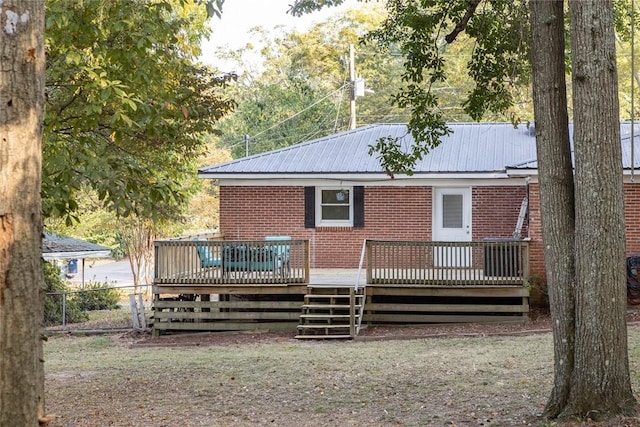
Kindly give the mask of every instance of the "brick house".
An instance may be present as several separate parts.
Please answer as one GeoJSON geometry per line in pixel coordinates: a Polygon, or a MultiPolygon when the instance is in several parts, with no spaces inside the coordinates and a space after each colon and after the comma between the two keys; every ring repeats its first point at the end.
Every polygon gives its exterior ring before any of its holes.
{"type": "MultiPolygon", "coordinates": [[[[368,154],[369,147],[380,138],[390,136],[398,139],[404,148],[414,143],[404,124],[376,124],[200,169],[199,176],[205,179],[216,179],[220,190],[220,230],[228,240],[261,239],[272,234],[310,240],[311,268],[353,268],[358,266],[363,239],[446,241],[480,241],[490,238],[512,238],[516,236],[530,240],[530,273],[544,274],[542,249],[534,126],[505,123],[451,123],[451,134],[443,138],[442,143],[417,163],[413,175],[398,175],[393,178],[384,173],[377,158],[368,154]]],[[[621,124],[622,135],[627,227],[627,247],[629,253],[640,252],[640,227],[635,226],[640,215],[640,187],[634,182],[630,165],[630,125],[621,124]]]]}

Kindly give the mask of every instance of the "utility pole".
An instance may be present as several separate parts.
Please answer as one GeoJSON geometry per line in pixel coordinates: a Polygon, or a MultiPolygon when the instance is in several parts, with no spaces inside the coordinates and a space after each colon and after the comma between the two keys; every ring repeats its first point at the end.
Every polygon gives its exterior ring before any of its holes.
{"type": "Polygon", "coordinates": [[[354,46],[350,43],[349,67],[350,71],[350,129],[356,129],[356,97],[360,96],[364,96],[365,88],[364,79],[358,78],[355,71],[355,57],[354,46]]]}
{"type": "Polygon", "coordinates": [[[350,129],[356,129],[356,85],[355,62],[355,57],[354,48],[353,44],[350,44],[349,60],[350,78],[350,129]]]}
{"type": "Polygon", "coordinates": [[[635,78],[636,80],[635,71],[635,4],[634,0],[631,0],[631,12],[630,16],[631,30],[631,109],[631,135],[630,144],[631,166],[631,182],[634,182],[635,174],[635,127],[634,129],[635,121],[635,106],[634,102],[635,94],[635,78]]]}
{"type": "Polygon", "coordinates": [[[249,135],[247,134],[246,133],[244,137],[245,147],[245,157],[248,157],[249,155],[249,135]]]}

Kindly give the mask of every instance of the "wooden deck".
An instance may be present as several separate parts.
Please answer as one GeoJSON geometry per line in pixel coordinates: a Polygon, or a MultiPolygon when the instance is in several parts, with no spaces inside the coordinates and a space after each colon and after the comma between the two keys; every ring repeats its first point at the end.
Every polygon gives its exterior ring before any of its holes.
{"type": "Polygon", "coordinates": [[[365,300],[360,321],[370,323],[521,322],[527,320],[529,292],[527,288],[528,266],[528,244],[522,241],[453,243],[447,242],[401,242],[367,241],[363,258],[366,262],[366,269],[310,269],[309,264],[309,242],[304,240],[289,240],[285,242],[247,241],[182,241],[156,242],[156,265],[154,285],[154,334],[178,331],[295,330],[300,327],[301,311],[315,288],[358,288],[365,300]],[[233,264],[223,255],[232,253],[227,248],[243,248],[240,256],[233,250],[233,264]],[[443,267],[445,262],[456,267],[443,267]],[[211,255],[207,265],[207,254],[211,255]]]}

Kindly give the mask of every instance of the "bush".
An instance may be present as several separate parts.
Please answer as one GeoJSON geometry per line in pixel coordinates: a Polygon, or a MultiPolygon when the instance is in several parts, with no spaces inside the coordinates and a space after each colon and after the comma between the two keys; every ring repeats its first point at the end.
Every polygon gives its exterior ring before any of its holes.
{"type": "Polygon", "coordinates": [[[80,308],[87,311],[117,309],[120,298],[118,290],[111,287],[106,283],[94,283],[88,285],[81,291],[75,294],[74,298],[77,302],[80,308]]]}
{"type": "Polygon", "coordinates": [[[528,284],[530,293],[530,305],[537,308],[547,310],[549,309],[549,301],[548,294],[547,283],[545,278],[539,275],[534,274],[530,276],[528,284]]]}
{"type": "Polygon", "coordinates": [[[49,262],[43,262],[45,285],[45,299],[44,322],[44,326],[62,325],[63,294],[68,292],[65,305],[66,323],[75,323],[88,320],[88,315],[80,307],[75,299],[70,292],[70,289],[61,278],[61,271],[59,267],[49,262]]]}

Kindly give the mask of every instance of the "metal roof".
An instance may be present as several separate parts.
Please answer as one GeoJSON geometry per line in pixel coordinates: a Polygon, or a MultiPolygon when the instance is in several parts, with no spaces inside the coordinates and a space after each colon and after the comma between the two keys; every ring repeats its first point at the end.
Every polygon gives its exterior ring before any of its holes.
{"type": "Polygon", "coordinates": [[[42,242],[42,249],[44,260],[61,259],[92,258],[104,258],[111,257],[111,249],[107,247],[93,243],[74,238],[46,232],[42,242]]]}
{"type": "MultiPolygon", "coordinates": [[[[634,169],[640,167],[640,126],[632,126],[630,122],[621,122],[620,125],[622,160],[623,169],[631,169],[631,160],[632,156],[631,150],[632,132],[633,130],[633,142],[634,148],[633,156],[635,160],[633,164],[634,169]]],[[[507,165],[507,169],[532,170],[537,170],[538,165],[537,160],[537,155],[529,159],[526,159],[521,162],[507,165]]],[[[569,123],[569,128],[570,142],[572,153],[572,162],[573,160],[573,123],[569,123]]]]}
{"type": "MultiPolygon", "coordinates": [[[[376,155],[369,155],[369,146],[386,137],[399,138],[403,148],[407,149],[415,143],[405,124],[374,124],[279,149],[199,169],[200,177],[211,178],[271,176],[275,178],[281,175],[312,175],[337,174],[384,174],[376,155]]],[[[451,133],[443,138],[440,145],[428,153],[414,168],[414,175],[427,174],[452,174],[504,172],[508,169],[537,169],[535,145],[535,129],[533,124],[520,124],[504,123],[448,123],[451,133]]],[[[626,168],[630,167],[630,125],[624,122],[621,126],[623,150],[623,163],[626,168]]],[[[636,166],[640,164],[640,146],[635,152],[636,166]]],[[[640,142],[640,132],[636,132],[636,139],[640,142]]]]}

